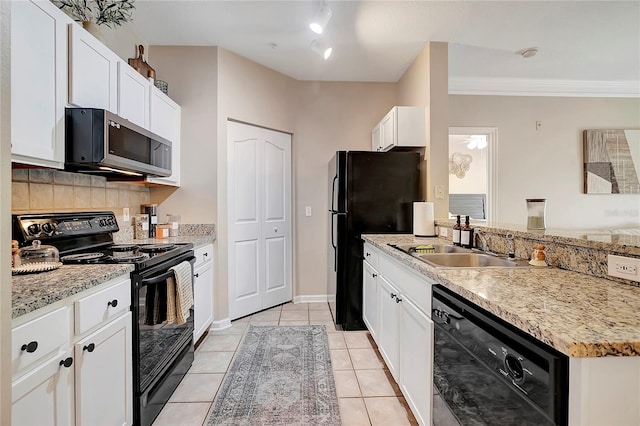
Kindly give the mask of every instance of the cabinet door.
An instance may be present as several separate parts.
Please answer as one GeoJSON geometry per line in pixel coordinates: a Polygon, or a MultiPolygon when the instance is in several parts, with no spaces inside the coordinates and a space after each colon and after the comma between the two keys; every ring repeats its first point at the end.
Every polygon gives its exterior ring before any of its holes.
{"type": "Polygon", "coordinates": [[[102,108],[117,114],[117,70],[118,56],[110,50],[89,33],[77,24],[71,24],[70,28],[69,59],[69,103],[84,108],[102,108]]]}
{"type": "Polygon", "coordinates": [[[400,309],[400,333],[399,356],[400,378],[399,383],[403,393],[416,418],[421,425],[431,425],[433,378],[433,350],[434,324],[432,320],[407,299],[401,296],[400,309]]]}
{"type": "Polygon", "coordinates": [[[67,88],[67,23],[73,22],[50,2],[12,1],[11,20],[11,133],[12,160],[24,163],[59,168],[64,167],[64,118],[67,88]]]}
{"type": "Polygon", "coordinates": [[[381,147],[381,137],[382,139],[381,130],[381,126],[382,125],[378,124],[373,128],[372,133],[372,151],[380,151],[381,147]]]}
{"type": "Polygon", "coordinates": [[[132,335],[131,312],[128,312],[77,343],[75,347],[75,373],[76,423],[82,425],[127,425],[132,424],[132,335]]]}
{"type": "Polygon", "coordinates": [[[149,108],[151,83],[139,73],[123,61],[118,61],[118,115],[145,129],[149,129],[149,108]]]}
{"type": "Polygon", "coordinates": [[[211,260],[196,268],[194,276],[194,342],[196,342],[201,338],[213,321],[213,263],[211,260]]]}
{"type": "Polygon", "coordinates": [[[377,341],[379,349],[394,379],[399,382],[398,358],[399,356],[399,307],[396,298],[399,297],[397,289],[383,277],[378,277],[379,289],[378,301],[379,313],[379,325],[378,329],[379,341],[377,341]]]}
{"type": "Polygon", "coordinates": [[[378,273],[368,262],[364,261],[363,264],[363,319],[373,338],[377,340],[378,321],[378,273]]]}
{"type": "Polygon", "coordinates": [[[387,151],[394,147],[396,143],[396,113],[397,109],[394,107],[382,120],[380,123],[381,128],[381,132],[380,151],[387,151]]]}
{"type": "Polygon", "coordinates": [[[181,120],[181,107],[155,87],[151,85],[149,127],[150,131],[168,140],[172,143],[172,175],[168,177],[158,178],[148,178],[148,182],[165,184],[175,186],[180,186],[180,142],[181,120]]]}
{"type": "Polygon", "coordinates": [[[60,352],[44,362],[40,366],[16,380],[12,384],[12,404],[11,411],[13,426],[30,425],[36,426],[47,425],[65,426],[73,423],[73,383],[74,373],[73,364],[66,367],[60,363],[69,360],[73,363],[70,350],[60,352]]]}

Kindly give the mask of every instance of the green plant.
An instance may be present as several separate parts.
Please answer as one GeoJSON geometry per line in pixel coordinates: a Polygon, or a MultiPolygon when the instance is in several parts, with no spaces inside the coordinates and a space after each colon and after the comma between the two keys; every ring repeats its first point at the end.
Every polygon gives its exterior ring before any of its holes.
{"type": "Polygon", "coordinates": [[[81,22],[88,21],[92,21],[99,25],[105,25],[111,28],[117,26],[121,25],[132,20],[132,12],[135,8],[134,4],[134,0],[51,0],[55,5],[66,13],[75,20],[81,22]]]}

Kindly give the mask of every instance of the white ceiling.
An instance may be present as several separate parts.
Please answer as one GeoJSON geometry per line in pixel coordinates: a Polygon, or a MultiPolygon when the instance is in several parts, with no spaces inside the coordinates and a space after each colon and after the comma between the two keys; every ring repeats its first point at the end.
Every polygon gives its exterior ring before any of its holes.
{"type": "Polygon", "coordinates": [[[553,83],[571,81],[610,87],[622,86],[640,93],[640,1],[328,1],[334,13],[323,38],[334,46],[333,55],[326,62],[312,51],[310,45],[317,36],[308,29],[309,20],[321,5],[321,1],[242,1],[136,0],[133,28],[149,45],[214,45],[222,47],[299,80],[396,82],[428,41],[449,42],[449,67],[450,85],[467,85],[480,80],[491,81],[498,87],[505,81],[541,80],[553,83]],[[528,47],[538,47],[539,53],[534,58],[524,59],[517,52],[528,47]]]}

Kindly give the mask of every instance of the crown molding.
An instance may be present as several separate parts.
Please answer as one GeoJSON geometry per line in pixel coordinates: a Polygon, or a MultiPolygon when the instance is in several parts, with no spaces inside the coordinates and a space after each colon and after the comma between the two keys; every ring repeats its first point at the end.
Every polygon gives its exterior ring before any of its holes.
{"type": "Polygon", "coordinates": [[[530,79],[506,78],[483,78],[449,77],[449,94],[483,95],[518,96],[547,96],[570,97],[640,97],[640,81],[594,81],[572,80],[530,79]]]}

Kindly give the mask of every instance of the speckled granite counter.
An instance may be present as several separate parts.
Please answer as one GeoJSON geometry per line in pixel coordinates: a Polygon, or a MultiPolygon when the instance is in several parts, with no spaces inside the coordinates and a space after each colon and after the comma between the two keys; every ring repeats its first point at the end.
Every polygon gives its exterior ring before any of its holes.
{"type": "Polygon", "coordinates": [[[128,274],[134,269],[132,265],[116,264],[118,265],[64,265],[57,270],[33,274],[12,276],[12,318],[16,318],[78,293],[96,286],[116,277],[128,274]]]}
{"type": "Polygon", "coordinates": [[[571,357],[628,356],[640,356],[640,288],[574,272],[549,267],[499,268],[470,268],[456,269],[434,268],[387,245],[392,244],[435,242],[451,243],[434,238],[416,238],[411,235],[365,235],[364,239],[382,251],[538,339],[571,357]]]}
{"type": "Polygon", "coordinates": [[[215,236],[179,236],[177,237],[172,237],[161,239],[156,239],[152,238],[146,239],[135,239],[123,241],[123,243],[148,244],[157,244],[180,243],[192,243],[195,249],[211,243],[215,240],[215,236]]]}

